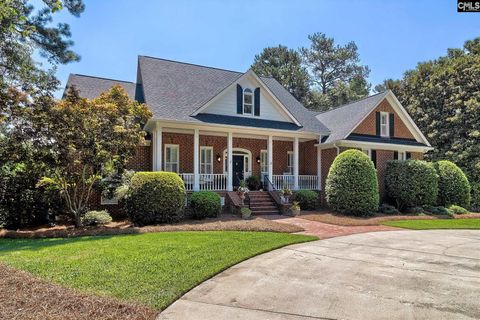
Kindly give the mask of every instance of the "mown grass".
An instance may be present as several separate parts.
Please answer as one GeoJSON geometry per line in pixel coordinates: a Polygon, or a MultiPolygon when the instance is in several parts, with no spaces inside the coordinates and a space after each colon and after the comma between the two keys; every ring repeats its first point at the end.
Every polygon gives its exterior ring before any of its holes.
{"type": "Polygon", "coordinates": [[[381,223],[384,225],[395,227],[418,230],[439,229],[480,229],[480,219],[438,219],[434,220],[407,220],[389,221],[381,223]]]}
{"type": "Polygon", "coordinates": [[[315,237],[288,234],[284,233],[219,231],[221,232],[169,232],[132,235],[42,239],[0,239],[0,261],[10,266],[27,271],[35,275],[65,286],[87,292],[143,303],[158,310],[162,310],[190,289],[223,270],[250,257],[290,244],[315,240],[315,237]]]}

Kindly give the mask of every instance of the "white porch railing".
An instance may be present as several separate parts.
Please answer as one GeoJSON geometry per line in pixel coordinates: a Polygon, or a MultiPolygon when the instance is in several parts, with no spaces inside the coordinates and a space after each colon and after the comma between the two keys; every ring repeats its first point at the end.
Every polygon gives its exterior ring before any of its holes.
{"type": "MultiPolygon", "coordinates": [[[[319,190],[318,176],[314,175],[298,175],[298,189],[314,190],[319,190]]],[[[285,188],[294,189],[294,175],[272,175],[272,182],[275,188],[280,190],[285,188]]]]}
{"type": "Polygon", "coordinates": [[[200,186],[200,190],[216,191],[220,191],[227,190],[227,175],[225,174],[200,174],[199,176],[200,186]]]}
{"type": "MultiPolygon", "coordinates": [[[[227,190],[227,174],[199,174],[199,190],[218,191],[222,191],[227,190]]],[[[186,191],[193,191],[194,185],[194,173],[180,173],[179,176],[183,179],[185,186],[186,191]]]]}

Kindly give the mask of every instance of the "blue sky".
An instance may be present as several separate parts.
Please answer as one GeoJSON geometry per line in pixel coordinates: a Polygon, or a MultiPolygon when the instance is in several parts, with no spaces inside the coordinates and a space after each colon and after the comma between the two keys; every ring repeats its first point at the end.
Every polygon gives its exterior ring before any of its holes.
{"type": "Polygon", "coordinates": [[[418,62],[432,59],[445,54],[447,48],[462,46],[465,40],[480,36],[480,13],[456,13],[456,0],[408,1],[371,0],[359,1],[320,0],[304,1],[259,0],[225,1],[205,0],[201,1],[119,0],[85,0],[86,10],[79,19],[65,13],[57,14],[55,20],[70,23],[75,43],[74,49],[82,58],[80,62],[58,67],[58,76],[64,85],[70,72],[132,81],[136,78],[137,55],[146,55],[245,72],[252,63],[254,56],[265,47],[281,44],[294,48],[309,45],[307,35],[322,31],[342,44],[353,40],[357,44],[362,62],[371,68],[370,82],[374,85],[386,78],[399,78],[407,70],[415,67],[418,62]]]}

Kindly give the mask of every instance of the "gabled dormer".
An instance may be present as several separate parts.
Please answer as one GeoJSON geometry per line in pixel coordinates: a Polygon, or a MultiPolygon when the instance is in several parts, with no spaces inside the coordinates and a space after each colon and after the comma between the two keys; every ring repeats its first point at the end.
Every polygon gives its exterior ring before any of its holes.
{"type": "Polygon", "coordinates": [[[210,114],[250,118],[276,121],[293,123],[300,127],[299,122],[268,88],[263,82],[253,71],[249,70],[215,96],[192,114],[194,116],[201,114],[210,114]]]}

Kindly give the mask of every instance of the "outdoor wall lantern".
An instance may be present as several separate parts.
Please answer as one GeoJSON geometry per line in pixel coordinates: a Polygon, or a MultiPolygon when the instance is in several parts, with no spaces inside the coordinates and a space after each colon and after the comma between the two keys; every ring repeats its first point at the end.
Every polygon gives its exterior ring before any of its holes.
{"type": "Polygon", "coordinates": [[[256,161],[259,165],[260,161],[260,157],[258,155],[256,158],[256,161]]]}
{"type": "Polygon", "coordinates": [[[218,153],[217,156],[217,162],[221,163],[219,162],[221,162],[221,157],[218,153]]]}

